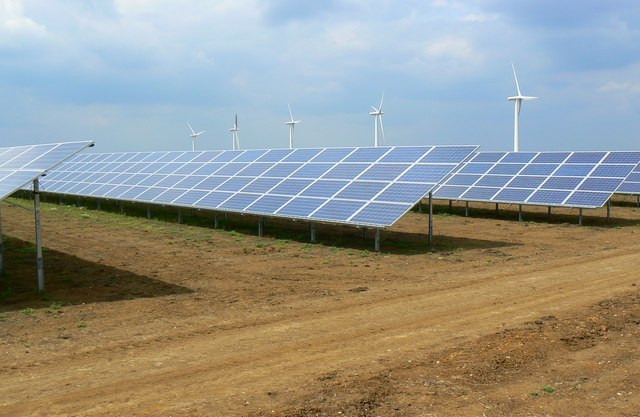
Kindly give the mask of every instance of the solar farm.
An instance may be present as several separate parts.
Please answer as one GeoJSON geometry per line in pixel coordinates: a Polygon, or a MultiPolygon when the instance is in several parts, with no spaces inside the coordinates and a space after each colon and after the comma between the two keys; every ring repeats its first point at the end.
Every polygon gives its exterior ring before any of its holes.
{"type": "Polygon", "coordinates": [[[640,226],[640,152],[487,152],[474,145],[445,145],[104,153],[88,141],[0,149],[1,246],[4,274],[0,280],[0,341],[3,351],[0,415],[351,416],[438,415],[633,415],[638,411],[640,293],[637,269],[640,226]]]}

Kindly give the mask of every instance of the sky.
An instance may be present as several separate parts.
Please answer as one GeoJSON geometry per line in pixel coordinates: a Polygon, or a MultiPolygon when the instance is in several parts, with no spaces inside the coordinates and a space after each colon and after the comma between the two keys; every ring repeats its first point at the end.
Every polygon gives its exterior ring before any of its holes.
{"type": "Polygon", "coordinates": [[[510,62],[514,62],[523,94],[541,97],[523,104],[520,119],[521,151],[568,150],[640,150],[638,131],[640,127],[640,3],[636,0],[466,0],[335,0],[313,1],[273,0],[229,0],[207,1],[179,0],[0,0],[0,146],[94,139],[97,151],[191,150],[188,123],[205,133],[198,138],[197,149],[230,149],[233,117],[238,113],[240,148],[277,148],[289,146],[288,102],[301,123],[296,126],[295,147],[374,145],[374,121],[368,112],[383,99],[385,144],[392,145],[478,144],[482,150],[513,150],[514,103],[506,99],[516,93],[510,62]]]}

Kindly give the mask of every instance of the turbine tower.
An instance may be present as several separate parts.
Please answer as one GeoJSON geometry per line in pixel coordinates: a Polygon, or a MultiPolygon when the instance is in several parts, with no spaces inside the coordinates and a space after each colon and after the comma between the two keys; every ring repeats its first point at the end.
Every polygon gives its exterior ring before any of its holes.
{"type": "Polygon", "coordinates": [[[228,129],[232,132],[232,149],[235,150],[239,150],[239,146],[238,131],[239,131],[238,126],[237,114],[236,114],[234,119],[234,123],[232,128],[228,129]]]}
{"type": "Polygon", "coordinates": [[[380,104],[378,108],[371,106],[373,111],[368,114],[374,116],[374,146],[378,147],[380,145],[379,141],[378,126],[379,123],[382,136],[384,142],[385,140],[384,130],[383,128],[382,115],[385,113],[382,111],[382,107],[384,98],[384,94],[383,92],[380,104]]]}
{"type": "Polygon", "coordinates": [[[294,129],[296,124],[301,122],[301,120],[294,120],[291,109],[290,105],[288,104],[289,111],[291,120],[286,122],[285,121],[285,125],[288,125],[290,129],[290,135],[289,148],[293,148],[294,136],[294,129]]]}
{"type": "Polygon", "coordinates": [[[195,151],[195,146],[196,138],[200,135],[205,132],[204,130],[196,133],[193,129],[189,123],[187,123],[190,130],[191,130],[191,134],[190,136],[192,139],[192,151],[195,151]]]}
{"type": "Polygon", "coordinates": [[[514,76],[517,92],[517,96],[508,97],[508,101],[515,101],[515,108],[514,131],[514,152],[519,152],[520,147],[519,144],[519,117],[522,101],[534,100],[538,98],[533,96],[523,96],[521,93],[515,69],[513,62],[511,63],[514,76]]]}

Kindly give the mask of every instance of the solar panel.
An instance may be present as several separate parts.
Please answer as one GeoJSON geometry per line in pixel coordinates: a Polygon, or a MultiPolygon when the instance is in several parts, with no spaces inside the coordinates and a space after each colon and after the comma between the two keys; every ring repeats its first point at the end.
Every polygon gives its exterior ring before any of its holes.
{"type": "Polygon", "coordinates": [[[58,193],[243,213],[377,227],[390,226],[427,194],[475,150],[476,146],[410,146],[406,147],[380,147],[248,150],[244,151],[168,152],[82,155],[64,164],[42,182],[42,190],[58,193]]]}
{"type": "Polygon", "coordinates": [[[479,152],[469,158],[432,194],[436,198],[470,201],[591,208],[602,207],[615,192],[628,192],[635,189],[640,194],[640,152],[542,152],[538,153],[526,152],[479,152]]]}
{"type": "Polygon", "coordinates": [[[90,141],[84,142],[72,142],[10,147],[0,148],[0,199],[3,199],[12,194],[63,161],[71,157],[85,148],[94,144],[90,141]]]}

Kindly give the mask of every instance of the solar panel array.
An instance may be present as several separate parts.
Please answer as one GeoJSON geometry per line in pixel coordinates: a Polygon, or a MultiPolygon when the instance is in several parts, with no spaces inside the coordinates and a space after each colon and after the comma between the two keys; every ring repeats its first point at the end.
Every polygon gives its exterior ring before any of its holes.
{"type": "Polygon", "coordinates": [[[0,148],[0,200],[5,198],[35,179],[51,168],[72,156],[83,149],[93,144],[93,142],[86,141],[23,146],[0,148]]]}
{"type": "Polygon", "coordinates": [[[618,189],[616,193],[623,194],[640,195],[640,164],[638,164],[631,173],[623,182],[619,189],[618,189]]]}
{"type": "Polygon", "coordinates": [[[640,161],[640,152],[480,152],[473,155],[433,193],[434,198],[456,200],[586,208],[602,207],[630,175],[640,161]]]}
{"type": "Polygon", "coordinates": [[[48,192],[186,207],[337,223],[383,227],[390,226],[430,191],[475,150],[476,146],[413,146],[409,147],[368,147],[226,151],[122,153],[81,155],[59,167],[42,181],[42,190],[48,192]]]}

